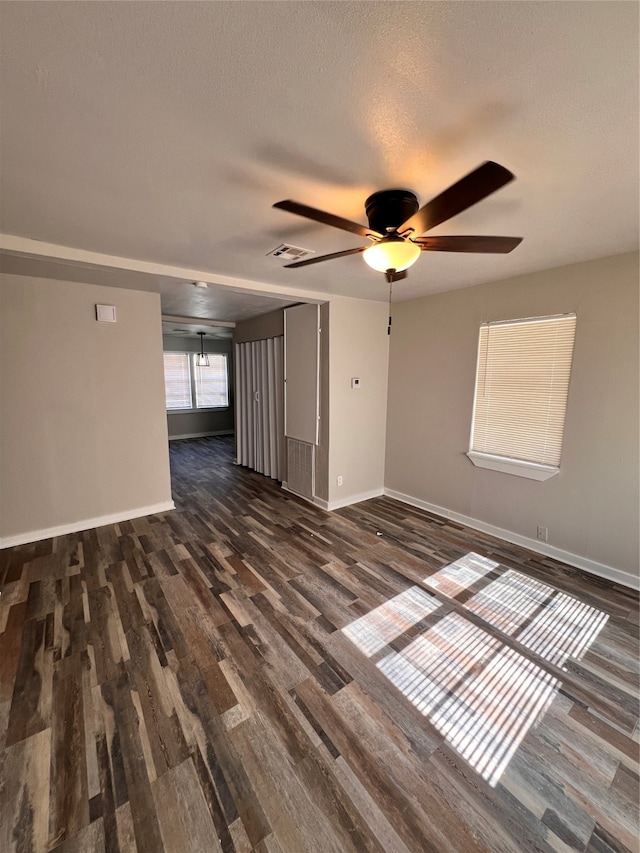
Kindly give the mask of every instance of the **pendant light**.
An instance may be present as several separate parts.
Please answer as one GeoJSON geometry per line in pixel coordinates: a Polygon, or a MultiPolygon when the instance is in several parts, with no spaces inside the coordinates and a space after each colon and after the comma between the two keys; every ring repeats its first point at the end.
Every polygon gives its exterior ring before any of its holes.
{"type": "Polygon", "coordinates": [[[196,365],[199,367],[209,367],[210,365],[208,355],[204,352],[203,343],[203,339],[206,332],[200,332],[196,333],[200,336],[201,347],[200,348],[200,352],[197,356],[196,361],[196,365]]]}

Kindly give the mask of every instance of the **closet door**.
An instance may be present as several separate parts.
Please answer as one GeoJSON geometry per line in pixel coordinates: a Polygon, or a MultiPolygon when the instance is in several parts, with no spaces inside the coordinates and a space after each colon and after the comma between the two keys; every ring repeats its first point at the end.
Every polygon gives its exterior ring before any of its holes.
{"type": "Polygon", "coordinates": [[[236,463],[253,469],[255,457],[254,430],[252,361],[251,350],[251,342],[235,345],[235,389],[236,411],[235,425],[236,447],[236,463]]]}
{"type": "Polygon", "coordinates": [[[275,338],[237,344],[235,350],[236,374],[236,446],[237,462],[281,482],[283,476],[284,444],[284,428],[283,336],[275,338]]]}
{"type": "Polygon", "coordinates": [[[285,436],[312,445],[318,444],[319,415],[319,306],[314,304],[305,304],[285,309],[285,436]]]}

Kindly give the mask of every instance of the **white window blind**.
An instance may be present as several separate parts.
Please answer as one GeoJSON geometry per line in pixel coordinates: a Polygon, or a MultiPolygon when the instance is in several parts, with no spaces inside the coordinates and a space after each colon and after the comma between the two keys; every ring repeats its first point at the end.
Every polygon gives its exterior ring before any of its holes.
{"type": "Polygon", "coordinates": [[[576,314],[567,315],[484,324],[480,327],[474,408],[470,451],[558,467],[561,453],[576,324],[576,314]]]}
{"type": "Polygon", "coordinates": [[[216,354],[208,353],[209,367],[201,367],[196,364],[197,356],[193,355],[193,365],[195,384],[196,408],[219,407],[228,407],[228,385],[227,356],[223,354],[216,354]]]}
{"type": "Polygon", "coordinates": [[[192,398],[189,365],[189,356],[185,353],[172,353],[164,352],[164,365],[166,400],[166,410],[181,409],[190,409],[192,405],[192,398]]]}

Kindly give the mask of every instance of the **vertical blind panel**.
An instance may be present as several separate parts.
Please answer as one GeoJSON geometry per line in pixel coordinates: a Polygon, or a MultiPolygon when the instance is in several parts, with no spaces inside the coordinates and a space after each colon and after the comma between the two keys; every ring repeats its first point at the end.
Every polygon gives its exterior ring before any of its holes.
{"type": "Polygon", "coordinates": [[[555,466],[559,465],[561,453],[575,333],[576,317],[572,314],[559,317],[481,325],[480,330],[471,450],[511,458],[555,466]]]}
{"type": "Polygon", "coordinates": [[[217,407],[228,407],[228,387],[227,356],[223,354],[216,354],[208,353],[209,367],[202,367],[197,365],[197,355],[192,355],[195,382],[196,404],[198,408],[217,407]]]}
{"type": "Polygon", "coordinates": [[[184,353],[164,353],[164,365],[166,404],[167,410],[180,409],[190,409],[192,405],[191,386],[189,368],[188,355],[184,353]]]}

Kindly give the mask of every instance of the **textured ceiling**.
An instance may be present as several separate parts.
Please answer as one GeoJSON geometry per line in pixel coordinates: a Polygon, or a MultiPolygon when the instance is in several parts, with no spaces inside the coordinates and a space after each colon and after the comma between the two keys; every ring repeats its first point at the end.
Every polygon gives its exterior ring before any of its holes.
{"type": "MultiPolygon", "coordinates": [[[[514,171],[517,181],[431,233],[505,234],[525,237],[521,246],[508,256],[424,254],[393,294],[399,300],[637,248],[638,236],[638,4],[630,2],[358,2],[0,3],[2,62],[0,69],[2,169],[0,232],[97,253],[167,265],[163,303],[171,297],[171,266],[201,271],[211,283],[218,277],[270,284],[275,289],[384,299],[387,285],[356,256],[293,271],[265,254],[284,241],[323,253],[360,245],[360,238],[270,208],[274,202],[287,197],[364,222],[363,200],[374,190],[402,185],[416,192],[422,203],[489,158],[514,171]]],[[[176,273],[175,296],[183,314],[214,316],[214,308],[196,302],[176,273]]]]}

